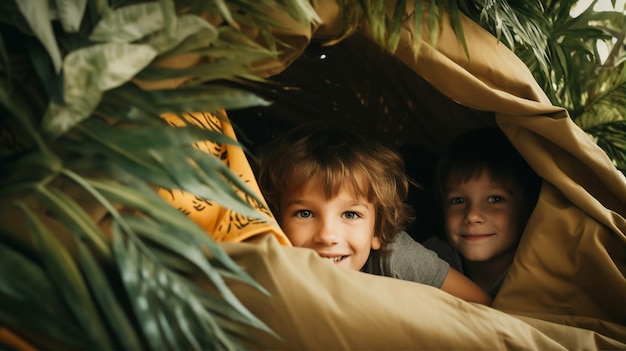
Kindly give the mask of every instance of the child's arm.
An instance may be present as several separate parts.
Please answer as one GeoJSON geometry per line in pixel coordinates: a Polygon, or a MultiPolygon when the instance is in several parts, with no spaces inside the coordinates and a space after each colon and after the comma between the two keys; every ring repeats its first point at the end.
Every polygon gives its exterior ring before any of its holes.
{"type": "Polygon", "coordinates": [[[492,299],[489,295],[470,279],[451,267],[440,289],[450,294],[470,302],[474,302],[490,306],[492,302],[492,299]]]}

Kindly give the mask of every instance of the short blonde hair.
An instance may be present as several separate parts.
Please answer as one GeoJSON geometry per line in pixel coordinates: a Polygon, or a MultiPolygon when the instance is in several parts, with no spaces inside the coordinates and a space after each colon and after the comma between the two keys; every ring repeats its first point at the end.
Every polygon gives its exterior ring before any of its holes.
{"type": "Polygon", "coordinates": [[[281,199],[286,189],[296,187],[313,178],[317,178],[321,183],[327,198],[331,198],[337,194],[342,187],[347,186],[359,197],[366,199],[375,205],[376,219],[375,235],[380,239],[383,250],[412,220],[412,208],[405,202],[409,189],[409,180],[404,171],[404,161],[400,154],[386,147],[376,140],[368,138],[353,131],[342,128],[317,125],[306,125],[294,129],[273,140],[262,148],[259,157],[258,183],[272,211],[279,217],[281,199]]]}

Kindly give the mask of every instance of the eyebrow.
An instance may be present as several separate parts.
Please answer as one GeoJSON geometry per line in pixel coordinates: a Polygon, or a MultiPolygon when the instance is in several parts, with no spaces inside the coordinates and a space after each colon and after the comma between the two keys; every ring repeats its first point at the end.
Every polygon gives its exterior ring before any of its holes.
{"type": "MultiPolygon", "coordinates": [[[[284,203],[283,207],[286,207],[294,205],[307,205],[307,201],[302,199],[294,199],[292,200],[284,203]]],[[[355,201],[350,201],[345,204],[345,206],[352,207],[363,207],[369,210],[369,206],[365,202],[355,201]]]]}
{"type": "Polygon", "coordinates": [[[306,200],[296,199],[294,200],[289,201],[285,203],[284,202],[284,207],[290,206],[293,205],[298,205],[305,204],[306,200]]]}
{"type": "Polygon", "coordinates": [[[353,201],[348,204],[351,208],[353,206],[369,208],[369,205],[368,207],[367,203],[357,201],[353,201]]]}
{"type": "MultiPolygon", "coordinates": [[[[513,195],[517,193],[516,192],[515,189],[511,189],[507,187],[499,186],[495,186],[497,187],[492,187],[487,191],[490,193],[504,193],[509,195],[513,195]]],[[[446,195],[452,193],[463,192],[460,187],[448,187],[450,188],[445,188],[443,194],[446,195]]]]}

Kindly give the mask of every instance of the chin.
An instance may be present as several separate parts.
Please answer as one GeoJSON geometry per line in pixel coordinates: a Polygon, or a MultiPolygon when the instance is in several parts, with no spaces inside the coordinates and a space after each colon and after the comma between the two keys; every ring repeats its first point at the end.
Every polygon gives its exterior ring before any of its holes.
{"type": "Polygon", "coordinates": [[[477,254],[467,254],[463,253],[463,257],[464,257],[466,261],[475,262],[480,262],[489,261],[492,257],[491,255],[477,254]]]}

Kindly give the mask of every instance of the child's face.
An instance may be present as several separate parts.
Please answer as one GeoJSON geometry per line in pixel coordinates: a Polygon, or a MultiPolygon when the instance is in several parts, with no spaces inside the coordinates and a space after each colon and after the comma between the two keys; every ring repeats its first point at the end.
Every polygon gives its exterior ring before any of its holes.
{"type": "Polygon", "coordinates": [[[369,256],[371,248],[375,250],[380,248],[380,240],[374,236],[375,224],[375,208],[374,204],[364,199],[355,197],[350,190],[343,187],[333,199],[327,199],[319,182],[312,178],[296,189],[286,189],[281,201],[281,208],[279,219],[282,228],[294,246],[305,247],[313,249],[322,257],[326,258],[341,266],[359,270],[363,267],[369,256]]]}
{"type": "Polygon", "coordinates": [[[508,256],[512,260],[521,232],[520,226],[521,202],[520,194],[512,192],[503,182],[491,178],[487,172],[482,172],[480,176],[472,178],[465,183],[457,184],[448,183],[444,206],[446,225],[446,233],[450,242],[467,260],[477,262],[484,262],[508,256]]]}

